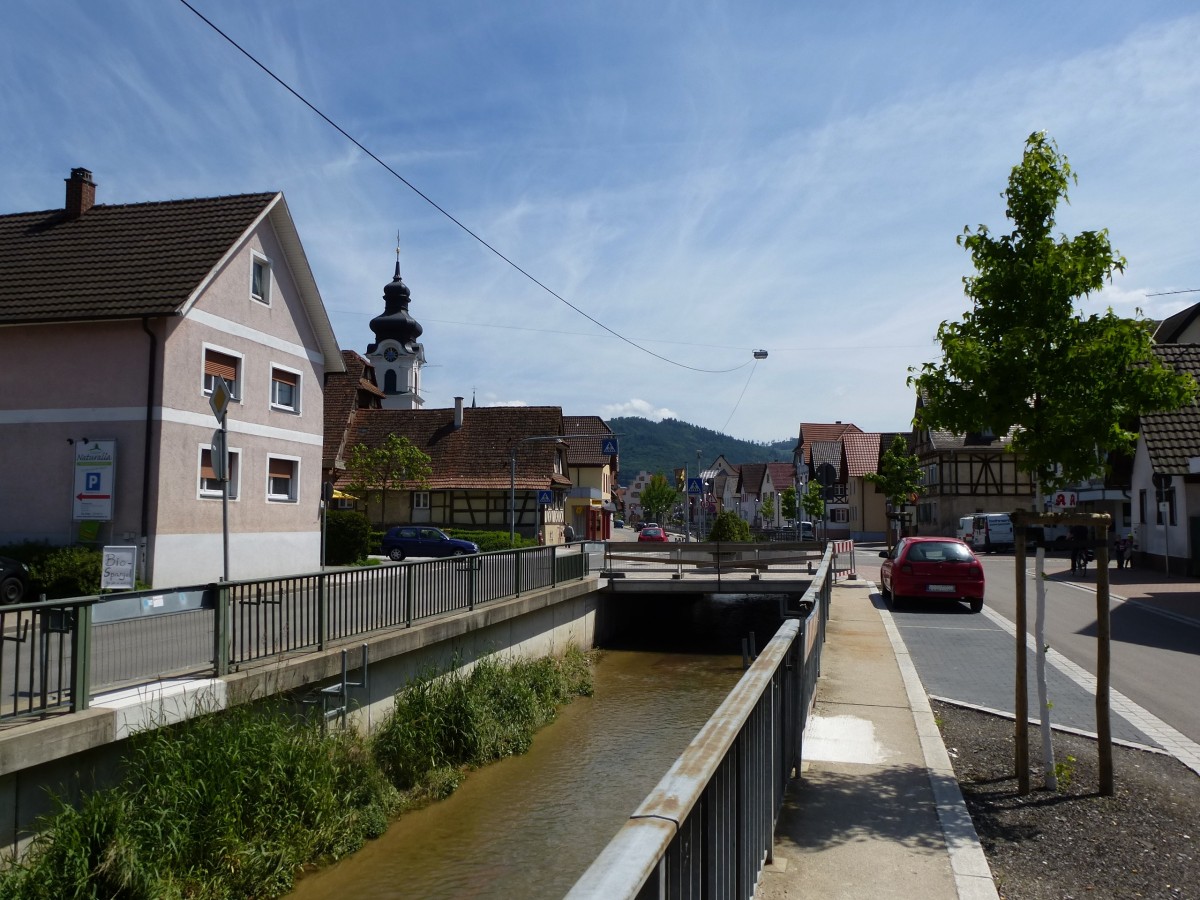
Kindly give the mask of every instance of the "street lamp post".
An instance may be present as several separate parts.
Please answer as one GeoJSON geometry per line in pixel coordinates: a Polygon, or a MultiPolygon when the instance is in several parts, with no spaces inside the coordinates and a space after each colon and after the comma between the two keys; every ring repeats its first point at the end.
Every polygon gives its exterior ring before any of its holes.
{"type": "Polygon", "coordinates": [[[509,507],[510,529],[510,547],[515,541],[515,532],[516,510],[515,500],[516,460],[517,454],[522,444],[529,442],[553,441],[564,446],[568,445],[562,435],[544,435],[542,436],[533,436],[519,439],[514,446],[510,456],[510,502],[509,507]]]}

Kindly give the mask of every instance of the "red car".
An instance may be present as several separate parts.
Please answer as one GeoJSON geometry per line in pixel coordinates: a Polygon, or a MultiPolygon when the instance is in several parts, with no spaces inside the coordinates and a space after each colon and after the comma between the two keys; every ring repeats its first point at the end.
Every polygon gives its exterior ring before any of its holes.
{"type": "Polygon", "coordinates": [[[982,566],[969,545],[960,539],[944,537],[907,537],[900,540],[891,552],[883,551],[880,578],[883,597],[891,602],[893,608],[899,608],[905,599],[940,599],[969,602],[971,612],[981,612],[984,600],[985,578],[982,566]]]}
{"type": "Polygon", "coordinates": [[[666,532],[661,528],[657,526],[645,526],[640,531],[638,537],[638,542],[669,542],[669,538],[666,532]]]}

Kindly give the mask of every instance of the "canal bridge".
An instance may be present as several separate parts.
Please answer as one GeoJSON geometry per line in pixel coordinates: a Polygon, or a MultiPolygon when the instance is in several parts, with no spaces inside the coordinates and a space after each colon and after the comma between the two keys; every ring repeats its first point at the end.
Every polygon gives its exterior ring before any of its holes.
{"type": "MultiPolygon", "coordinates": [[[[460,665],[496,651],[532,656],[557,652],[571,644],[590,648],[637,622],[630,611],[644,606],[647,592],[683,600],[713,593],[778,593],[782,615],[791,619],[761,655],[752,684],[730,702],[745,713],[741,726],[718,740],[720,760],[706,737],[704,756],[719,787],[717,797],[736,804],[753,802],[759,826],[729,838],[747,846],[730,872],[740,881],[769,858],[771,810],[777,810],[787,778],[799,767],[799,746],[816,674],[827,588],[839,569],[831,548],[697,544],[659,549],[585,544],[175,590],[42,602],[0,609],[0,839],[18,850],[30,837],[34,818],[47,811],[46,785],[65,789],[69,797],[96,786],[87,773],[111,771],[126,737],[137,730],[246,702],[298,703],[318,698],[329,716],[365,727],[391,705],[394,693],[418,672],[460,665]],[[751,765],[758,778],[730,782],[727,767],[751,765]],[[639,594],[640,605],[621,601],[639,594]]],[[[678,841],[667,841],[648,864],[647,879],[682,865],[678,841]]],[[[681,807],[701,809],[707,785],[681,807]]],[[[676,837],[700,824],[676,823],[676,837]]]]}

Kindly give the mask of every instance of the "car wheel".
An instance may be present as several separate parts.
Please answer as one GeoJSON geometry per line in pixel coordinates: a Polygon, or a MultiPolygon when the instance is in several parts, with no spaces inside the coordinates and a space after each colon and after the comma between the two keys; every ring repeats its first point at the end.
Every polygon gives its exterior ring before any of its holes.
{"type": "Polygon", "coordinates": [[[890,601],[892,598],[892,594],[889,588],[881,580],[880,586],[882,598],[886,601],[890,601]]]}
{"type": "Polygon", "coordinates": [[[406,557],[402,548],[393,548],[388,554],[390,559],[394,561],[401,561],[406,557]]]}
{"type": "Polygon", "coordinates": [[[466,551],[460,548],[455,548],[457,549],[453,550],[451,555],[455,557],[460,557],[464,555],[466,551]]]}
{"type": "Polygon", "coordinates": [[[975,598],[970,600],[970,611],[973,613],[980,613],[983,608],[983,598],[975,598]]]}
{"type": "Polygon", "coordinates": [[[893,611],[899,610],[903,606],[905,602],[901,596],[897,594],[893,590],[891,594],[891,607],[893,611]]]}
{"type": "Polygon", "coordinates": [[[24,594],[24,587],[20,579],[16,577],[9,577],[0,582],[0,603],[9,604],[13,604],[21,602],[24,594]]]}

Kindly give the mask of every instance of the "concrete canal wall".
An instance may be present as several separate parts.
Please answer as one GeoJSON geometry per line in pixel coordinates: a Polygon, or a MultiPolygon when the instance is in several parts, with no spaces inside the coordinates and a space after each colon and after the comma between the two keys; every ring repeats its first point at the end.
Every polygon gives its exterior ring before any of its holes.
{"type": "MultiPolygon", "coordinates": [[[[364,680],[360,665],[364,644],[369,661],[365,686],[347,688],[349,720],[362,729],[374,726],[392,709],[394,693],[417,673],[469,666],[484,655],[499,654],[533,658],[561,652],[571,644],[590,650],[622,627],[623,614],[607,605],[596,576],[405,628],[363,636],[328,649],[283,658],[222,677],[158,683],[94,698],[90,709],[34,722],[11,723],[0,731],[0,850],[19,851],[31,838],[37,818],[54,810],[51,793],[74,803],[85,793],[115,782],[130,734],[206,712],[254,702],[283,702],[298,709],[305,700],[319,700],[321,689],[342,684],[344,648],[349,669],[346,681],[361,684],[364,680]]],[[[325,703],[334,707],[343,701],[329,694],[325,703]]]]}

